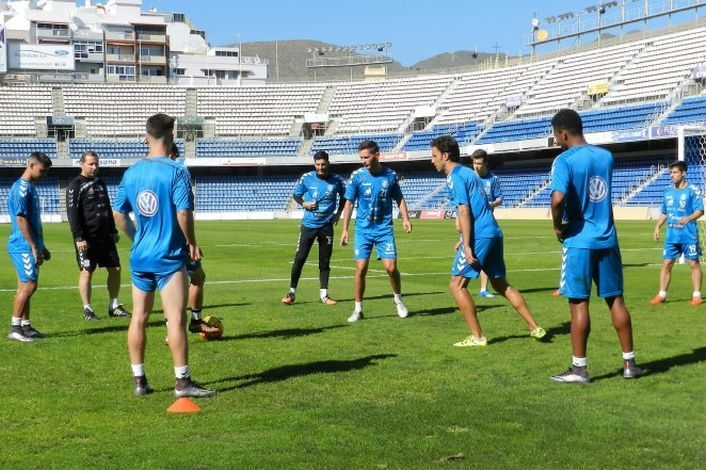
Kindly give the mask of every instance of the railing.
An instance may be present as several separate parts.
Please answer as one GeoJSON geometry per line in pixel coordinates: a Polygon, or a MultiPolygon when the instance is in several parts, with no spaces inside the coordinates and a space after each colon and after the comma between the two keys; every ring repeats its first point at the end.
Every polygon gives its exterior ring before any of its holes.
{"type": "Polygon", "coordinates": [[[126,33],[106,32],[105,35],[105,39],[109,41],[110,40],[123,40],[134,41],[135,37],[134,33],[126,33]]]}
{"type": "Polygon", "coordinates": [[[146,41],[155,42],[166,43],[166,35],[156,34],[138,33],[137,36],[137,40],[140,41],[146,41]]]}
{"type": "Polygon", "coordinates": [[[108,61],[129,62],[134,63],[135,59],[134,55],[128,54],[106,54],[106,60],[108,61]]]}

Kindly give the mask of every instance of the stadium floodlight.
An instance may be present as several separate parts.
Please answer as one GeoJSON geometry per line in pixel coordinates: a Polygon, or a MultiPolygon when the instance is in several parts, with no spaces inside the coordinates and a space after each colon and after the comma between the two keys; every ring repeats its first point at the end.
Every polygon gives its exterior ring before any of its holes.
{"type": "Polygon", "coordinates": [[[545,20],[546,23],[554,23],[556,21],[556,17],[554,16],[548,16],[550,17],[546,17],[545,20]]]}
{"type": "Polygon", "coordinates": [[[565,12],[567,13],[563,13],[556,16],[559,20],[563,20],[571,18],[575,16],[576,15],[572,12],[565,12]]]}
{"type": "Polygon", "coordinates": [[[598,11],[599,7],[594,5],[586,7],[585,6],[585,11],[588,13],[593,13],[598,11]]]}

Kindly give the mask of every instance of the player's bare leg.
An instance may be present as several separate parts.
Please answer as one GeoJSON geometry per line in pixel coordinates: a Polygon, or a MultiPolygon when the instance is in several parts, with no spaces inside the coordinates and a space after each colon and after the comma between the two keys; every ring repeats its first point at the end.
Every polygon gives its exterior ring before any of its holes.
{"type": "Polygon", "coordinates": [[[702,272],[699,260],[689,260],[689,265],[691,272],[692,287],[693,289],[691,304],[696,306],[702,304],[701,298],[702,272]]]}
{"type": "Polygon", "coordinates": [[[201,311],[203,304],[203,287],[205,283],[206,275],[203,269],[200,267],[192,273],[190,277],[189,294],[188,293],[189,301],[189,307],[193,310],[201,311]]]}
{"type": "Polygon", "coordinates": [[[355,305],[353,313],[348,318],[348,322],[353,323],[363,318],[362,301],[364,296],[366,285],[366,277],[370,260],[364,259],[358,259],[356,262],[356,269],[354,277],[354,301],[355,305]]]}
{"type": "Polygon", "coordinates": [[[482,297],[491,298],[495,296],[489,292],[487,288],[488,286],[488,277],[485,271],[481,270],[480,275],[480,286],[479,295],[482,297]]]}
{"type": "Polygon", "coordinates": [[[571,316],[571,334],[573,357],[586,358],[587,343],[591,328],[589,310],[589,300],[570,299],[569,301],[571,316]]]}
{"type": "Polygon", "coordinates": [[[134,387],[133,391],[135,395],[141,396],[153,392],[148,384],[144,368],[144,358],[146,342],[146,329],[149,316],[152,309],[154,298],[154,292],[144,292],[133,285],[132,289],[133,305],[134,311],[128,329],[128,347],[134,380],[134,387]]]}
{"type": "Polygon", "coordinates": [[[13,317],[19,317],[23,320],[28,321],[30,316],[30,300],[32,296],[36,291],[37,287],[37,281],[30,281],[26,282],[18,282],[18,286],[13,304],[13,317]]]}
{"type": "Polygon", "coordinates": [[[449,288],[460,311],[467,323],[473,337],[478,340],[485,340],[485,336],[482,330],[477,316],[475,304],[467,288],[470,279],[459,276],[453,276],[450,281],[449,288]]]}
{"type": "Polygon", "coordinates": [[[92,291],[92,282],[93,272],[86,269],[81,269],[79,276],[79,293],[84,307],[83,312],[85,321],[98,321],[99,319],[95,313],[91,303],[92,291]]]}
{"type": "Polygon", "coordinates": [[[613,298],[607,298],[606,302],[611,311],[612,323],[617,332],[623,353],[623,376],[627,379],[634,379],[643,375],[643,370],[636,365],[633,347],[633,340],[631,320],[630,314],[621,295],[613,298]]]}
{"type": "Polygon", "coordinates": [[[537,331],[539,326],[534,319],[530,310],[522,294],[515,288],[508,283],[506,278],[493,278],[490,282],[497,293],[506,298],[515,310],[526,322],[530,332],[537,331]]]}
{"type": "Polygon", "coordinates": [[[650,304],[657,304],[665,302],[667,291],[671,282],[672,269],[676,260],[664,260],[662,266],[660,270],[660,280],[659,293],[651,300],[650,304]]]}
{"type": "Polygon", "coordinates": [[[108,315],[112,317],[130,317],[131,313],[123,308],[118,299],[120,289],[121,271],[120,267],[111,267],[107,269],[108,274],[107,283],[110,301],[108,309],[108,315]]]}
{"type": "Polygon", "coordinates": [[[160,292],[164,314],[167,324],[168,343],[173,357],[174,367],[183,367],[188,365],[188,344],[186,334],[186,318],[185,311],[187,300],[187,276],[184,270],[180,270],[175,273],[160,292]]]}
{"type": "Polygon", "coordinates": [[[394,302],[396,306],[398,315],[402,318],[406,318],[408,315],[408,311],[402,299],[401,292],[401,278],[400,273],[397,267],[396,259],[392,258],[393,259],[383,259],[382,262],[383,266],[389,277],[394,296],[394,302]]]}

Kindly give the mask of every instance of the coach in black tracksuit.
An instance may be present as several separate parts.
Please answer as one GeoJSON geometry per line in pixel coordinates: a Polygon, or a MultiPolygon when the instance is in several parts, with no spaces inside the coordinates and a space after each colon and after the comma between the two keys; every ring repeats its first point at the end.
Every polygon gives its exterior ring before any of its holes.
{"type": "Polygon", "coordinates": [[[84,305],[84,319],[88,321],[98,321],[91,302],[91,287],[92,275],[97,266],[105,267],[108,272],[107,282],[110,299],[107,315],[117,317],[128,317],[132,314],[124,309],[118,298],[120,286],[120,262],[116,246],[119,236],[115,225],[106,184],[97,176],[99,165],[99,158],[95,152],[89,151],[83,153],[80,160],[81,174],[72,181],[67,188],[66,195],[67,214],[75,246],[77,263],[80,271],[79,292],[84,305]]]}

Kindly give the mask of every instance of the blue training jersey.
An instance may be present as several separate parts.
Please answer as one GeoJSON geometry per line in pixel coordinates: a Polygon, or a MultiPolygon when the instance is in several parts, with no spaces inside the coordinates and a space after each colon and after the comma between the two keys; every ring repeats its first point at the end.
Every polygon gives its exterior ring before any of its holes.
{"type": "Polygon", "coordinates": [[[177,212],[184,210],[194,210],[194,201],[191,189],[189,173],[186,167],[173,161],[166,157],[142,159],[126,171],[120,184],[114,203],[114,210],[126,214],[134,212],[137,227],[131,250],[130,262],[131,270],[136,272],[163,273],[174,272],[185,265],[189,257],[186,240],[178,224],[177,212]]]}
{"type": "Polygon", "coordinates": [[[391,232],[393,224],[393,201],[398,202],[402,200],[403,196],[399,184],[396,172],[384,166],[379,173],[373,174],[365,167],[356,170],[351,176],[345,191],[345,199],[357,204],[357,211],[355,228],[356,232],[374,234],[391,232]]]}
{"type": "Polygon", "coordinates": [[[44,246],[43,231],[41,221],[41,213],[38,194],[35,187],[28,181],[21,178],[15,181],[11,188],[8,200],[9,212],[11,220],[11,232],[8,239],[8,243],[7,247],[8,253],[26,253],[31,251],[30,245],[20,230],[17,220],[17,216],[23,216],[29,223],[29,228],[33,239],[40,253],[44,251],[44,246]]]}
{"type": "Polygon", "coordinates": [[[305,210],[302,226],[309,228],[319,228],[331,223],[336,213],[339,206],[343,201],[343,197],[345,189],[345,185],[341,177],[336,174],[329,174],[325,179],[317,176],[316,171],[311,171],[301,176],[294,188],[292,195],[298,197],[302,198],[304,202],[317,202],[317,208],[313,211],[305,210]]]}
{"type": "Polygon", "coordinates": [[[489,205],[483,182],[479,176],[471,169],[457,164],[448,176],[447,174],[447,186],[451,202],[454,209],[458,211],[458,206],[463,205],[468,205],[473,218],[473,231],[474,239],[488,239],[502,237],[502,232],[494,217],[491,209],[489,205]]]}
{"type": "Polygon", "coordinates": [[[564,247],[597,249],[617,247],[617,236],[612,213],[612,180],[613,158],[610,152],[602,148],[590,145],[574,146],[560,154],[555,160],[552,166],[551,190],[565,194],[565,212],[564,219],[568,221],[569,226],[565,234],[564,247]]]}
{"type": "Polygon", "coordinates": [[[684,189],[677,189],[671,184],[664,192],[661,213],[667,216],[666,222],[667,228],[665,243],[671,243],[694,244],[698,243],[698,234],[697,223],[694,219],[683,226],[678,223],[681,218],[689,216],[696,211],[704,209],[703,202],[700,191],[695,186],[688,184],[684,189]]]}
{"type": "MultiPolygon", "coordinates": [[[[482,182],[484,190],[486,194],[488,202],[492,202],[503,198],[499,177],[488,171],[485,176],[478,175],[482,182]]],[[[492,206],[490,210],[493,210],[492,206]]]]}

